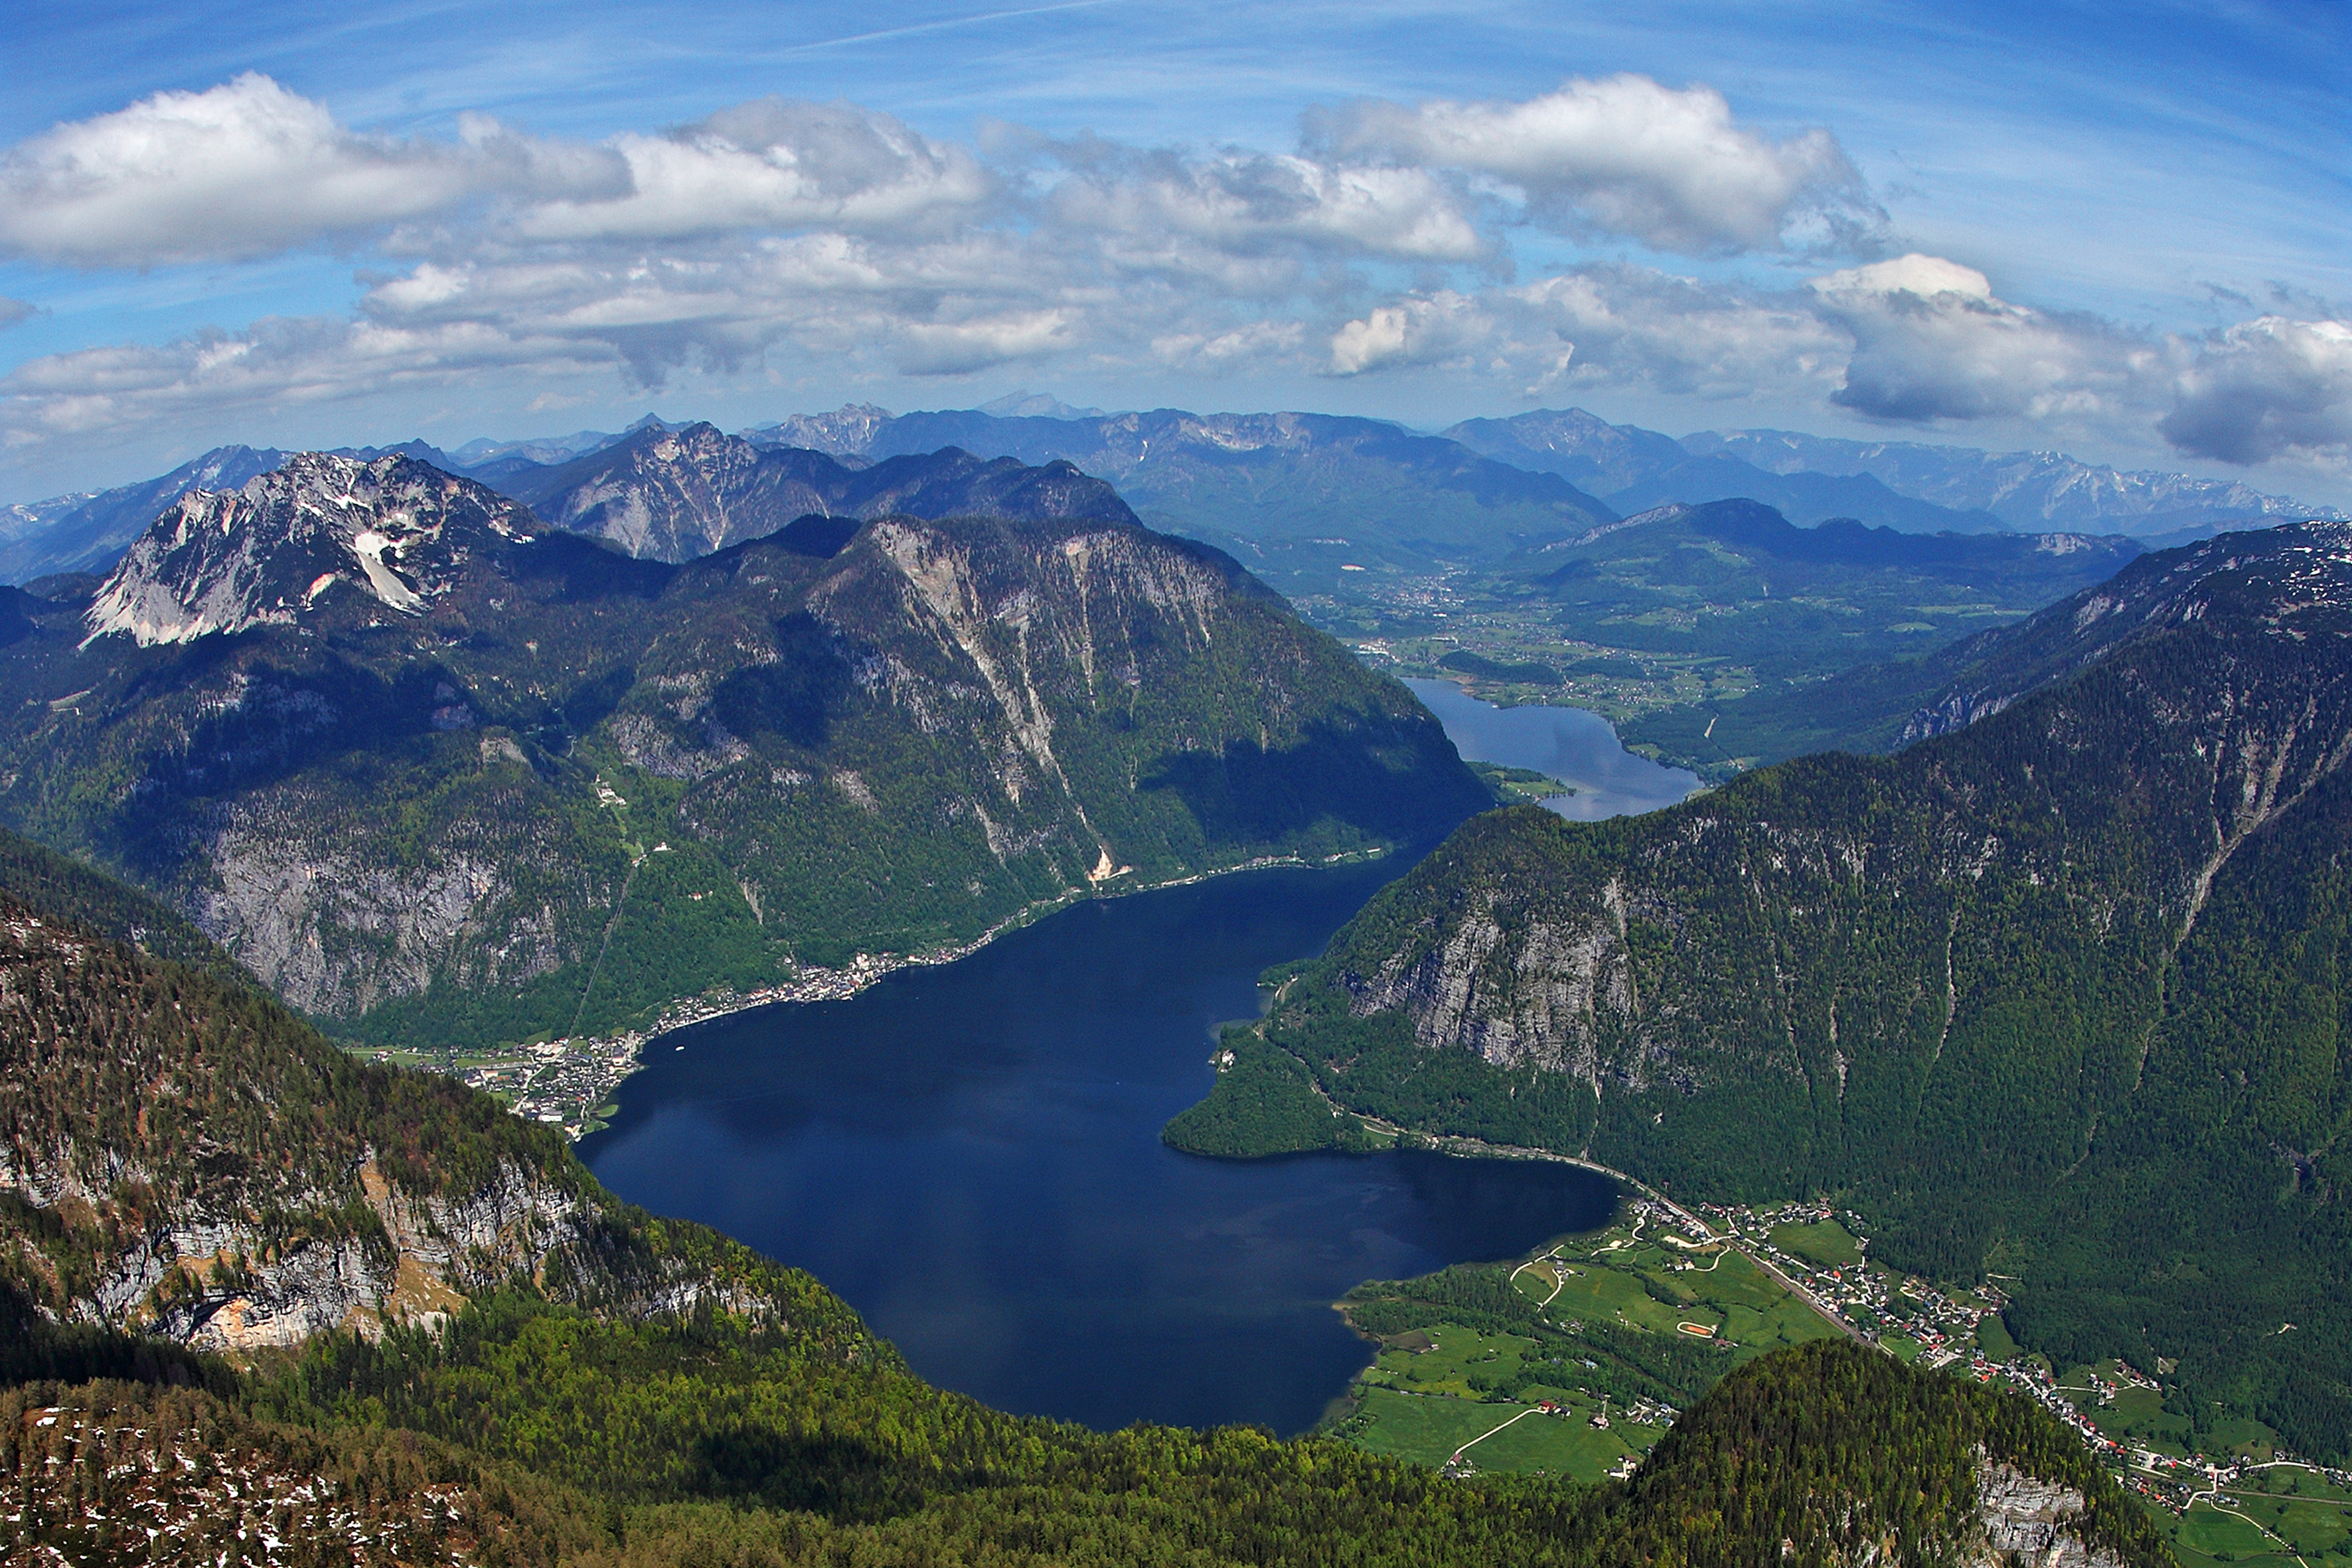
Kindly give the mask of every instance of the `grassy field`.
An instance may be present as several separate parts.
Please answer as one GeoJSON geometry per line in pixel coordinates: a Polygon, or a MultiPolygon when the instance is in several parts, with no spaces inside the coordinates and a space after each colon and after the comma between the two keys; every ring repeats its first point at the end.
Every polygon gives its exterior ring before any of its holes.
{"type": "Polygon", "coordinates": [[[1556,1249],[1557,1261],[1523,1268],[1514,1280],[1518,1290],[1535,1301],[1549,1300],[1546,1314],[1557,1321],[1605,1318],[1653,1331],[1675,1333],[1686,1323],[1712,1331],[1708,1337],[1731,1342],[1736,1363],[1783,1346],[1830,1336],[1837,1331],[1742,1255],[1721,1247],[1695,1252],[1666,1247],[1621,1231],[1556,1249]]]}
{"type": "Polygon", "coordinates": [[[1863,1260],[1863,1251],[1853,1237],[1832,1219],[1814,1223],[1780,1226],[1769,1234],[1772,1245],[1824,1268],[1842,1268],[1858,1266],[1863,1260]]]}
{"type": "Polygon", "coordinates": [[[2315,1568],[2322,1554],[2343,1554],[2352,1533],[2352,1504],[2340,1499],[2286,1498],[2234,1490],[2224,1495],[2224,1507],[2200,1500],[2179,1520],[2159,1516],[2185,1568],[2203,1568],[2210,1563],[2268,1564],[2294,1568],[2297,1553],[2315,1568]]]}
{"type": "Polygon", "coordinates": [[[1524,1414],[1528,1406],[1482,1404],[1449,1398],[1419,1396],[1383,1387],[1367,1389],[1363,1407],[1370,1421],[1354,1440],[1370,1451],[1433,1467],[1443,1466],[1458,1451],[1474,1470],[1563,1476],[1580,1481],[1601,1480],[1629,1456],[1638,1459],[1661,1436],[1664,1429],[1614,1420],[1607,1431],[1591,1426],[1591,1403],[1578,1399],[1560,1415],[1524,1414]]]}
{"type": "Polygon", "coordinates": [[[1726,1248],[1665,1245],[1640,1221],[1570,1237],[1527,1259],[1487,1266],[1537,1312],[1529,1333],[1469,1327],[1437,1311],[1418,1327],[1388,1335],[1376,1362],[1351,1391],[1351,1412],[1335,1428],[1370,1450],[1437,1467],[1462,1452],[1470,1468],[1599,1479],[1630,1456],[1638,1460],[1664,1432],[1654,1405],[1636,1422],[1622,1398],[1607,1400],[1586,1386],[1593,1375],[1577,1338],[1589,1323],[1718,1347],[1722,1372],[1771,1350],[1832,1335],[1837,1331],[1743,1256],[1726,1248]],[[1596,1413],[1608,1415],[1606,1429],[1591,1425],[1596,1413]]]}

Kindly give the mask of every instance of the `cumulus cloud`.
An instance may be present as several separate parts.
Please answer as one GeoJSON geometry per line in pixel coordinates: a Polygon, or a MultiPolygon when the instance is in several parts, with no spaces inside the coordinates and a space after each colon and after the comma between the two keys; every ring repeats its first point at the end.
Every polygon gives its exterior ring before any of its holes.
{"type": "Polygon", "coordinates": [[[1412,260],[1465,261],[1484,255],[1489,247],[1446,184],[1424,169],[1387,166],[1336,166],[1297,156],[1230,153],[1204,161],[1163,153],[1094,159],[1054,189],[1050,205],[1056,218],[1069,226],[1145,238],[1156,245],[1173,236],[1245,252],[1290,242],[1412,260]]]}
{"type": "Polygon", "coordinates": [[[2352,455],[2352,323],[2332,319],[2300,321],[2266,316],[2233,326],[2208,339],[2176,380],[2177,403],[2158,426],[2172,447],[2187,454],[2246,466],[2285,455],[2352,455]]]}
{"type": "Polygon", "coordinates": [[[1846,334],[1801,304],[1633,266],[1599,266],[1472,294],[1443,290],[1389,302],[1343,324],[1330,338],[1328,371],[1343,376],[1402,366],[1448,365],[1515,383],[1524,396],[1545,396],[1566,385],[1629,388],[1711,398],[1816,395],[1832,386],[1852,344],[1846,334]]]}
{"type": "Polygon", "coordinates": [[[488,194],[542,196],[623,189],[627,169],[612,153],[529,140],[486,118],[467,118],[455,143],[362,135],[338,124],[326,107],[250,73],[203,92],[162,92],[113,113],[62,125],[13,148],[0,163],[0,252],[76,267],[127,267],[253,258],[340,234],[371,230],[430,215],[488,194]]]}
{"type": "Polygon", "coordinates": [[[1724,96],[1705,85],[1672,89],[1643,75],[1622,74],[1597,80],[1573,79],[1554,92],[1522,101],[1429,101],[1410,107],[1379,100],[1360,102],[1320,118],[1321,141],[1343,156],[1375,155],[1491,176],[1518,188],[1538,219],[1560,226],[1630,236],[1660,249],[1697,253],[1777,247],[1791,226],[1811,218],[1828,219],[1851,236],[1880,221],[1860,176],[1829,132],[1815,128],[1778,142],[1736,123],[1724,96]]]}
{"type": "Polygon", "coordinates": [[[1874,418],[1909,423],[2019,416],[2090,416],[2114,411],[2136,400],[2160,361],[2156,347],[2100,320],[2042,312],[2000,300],[1983,273],[1939,258],[1913,254],[1814,279],[1811,285],[1823,314],[1850,331],[1854,344],[1833,403],[1874,418]]]}
{"type": "Polygon", "coordinates": [[[27,302],[0,295],[0,331],[21,322],[35,313],[35,307],[27,302]]]}
{"type": "Polygon", "coordinates": [[[0,381],[23,437],[106,437],[142,427],[203,427],[209,419],[361,400],[413,388],[452,386],[486,376],[516,374],[563,377],[608,370],[614,354],[601,346],[517,336],[479,323],[458,323],[421,331],[327,318],[271,318],[235,334],[210,330],[167,344],[108,346],[37,358],[17,367],[0,381]]]}
{"type": "MultiPolygon", "coordinates": [[[[264,77],[250,75],[202,93],[163,93],[0,153],[0,253],[83,268],[232,260],[326,241],[376,248],[353,318],[266,320],[246,331],[36,357],[0,378],[0,445],[68,450],[138,433],[416,389],[499,386],[520,405],[613,382],[653,388],[679,374],[822,366],[829,376],[962,376],[1033,361],[1171,374],[1374,377],[1429,371],[1537,399],[1591,389],[1843,407],[1874,419],[1914,424],[2010,419],[2161,431],[2180,451],[2235,462],[2346,452],[2352,428],[2352,330],[2313,303],[2185,343],[2001,300],[1980,271],[1932,255],[1869,260],[1876,209],[1833,139],[1817,131],[1777,140],[1736,121],[1720,93],[1628,76],[1577,82],[1523,102],[1360,103],[1314,120],[1295,150],[1191,153],[1000,134],[966,148],[857,105],[762,99],[674,130],[625,132],[598,145],[541,141],[478,118],[447,140],[370,136],[264,77]],[[1780,251],[1843,233],[1853,264],[1789,289],[1622,263],[1568,265],[1520,280],[1508,243],[1527,221],[1691,252],[1780,251]]],[[[32,310],[0,299],[0,329],[32,310]]]]}
{"type": "Polygon", "coordinates": [[[628,167],[625,190],[614,195],[543,203],[519,216],[514,231],[525,238],[548,240],[679,238],[746,230],[785,231],[824,227],[853,233],[892,232],[929,226],[978,206],[996,193],[997,182],[968,150],[924,138],[891,116],[840,102],[823,104],[771,98],[733,108],[664,135],[623,134],[611,144],[628,167]]]}

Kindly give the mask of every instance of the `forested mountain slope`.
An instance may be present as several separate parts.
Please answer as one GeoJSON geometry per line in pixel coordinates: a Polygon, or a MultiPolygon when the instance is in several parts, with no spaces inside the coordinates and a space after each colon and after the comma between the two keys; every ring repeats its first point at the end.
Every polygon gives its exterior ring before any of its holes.
{"type": "Polygon", "coordinates": [[[2352,841],[2352,527],[2313,523],[2137,562],[2111,585],[1990,642],[1978,668],[2001,671],[1977,721],[1887,757],[1815,756],[1760,771],[1666,812],[1584,826],[1526,807],[1479,817],[1373,902],[1285,993],[1271,1028],[1338,1102],[1416,1125],[1591,1154],[1694,1199],[1835,1193],[1873,1217],[1895,1266],[1969,1279],[1990,1266],[2024,1280],[2012,1320],[2032,1342],[2069,1355],[2178,1360],[2182,1412],[2210,1422],[2218,1399],[2259,1413],[2302,1448],[2343,1456],[2352,1423],[2352,1215],[2343,1166],[2352,1122],[2352,1074],[2341,1051],[2352,841]]]}
{"type": "Polygon", "coordinates": [[[446,1079],[356,1063],[249,986],[141,950],[126,934],[174,927],[167,910],[19,841],[0,840],[0,1550],[10,1561],[577,1563],[1223,1563],[1379,1565],[1486,1560],[1572,1564],[1774,1560],[1951,1562],[2057,1548],[2099,1564],[2164,1564],[2162,1542],[2067,1432],[2018,1398],[1909,1371],[1861,1348],[1823,1347],[1744,1368],[1698,1404],[1630,1489],[1510,1479],[1453,1481],[1328,1440],[1279,1443],[1255,1428],[1198,1433],[1139,1426],[1111,1436],[993,1411],[922,1384],[823,1287],[695,1226],[656,1221],[610,1199],[553,1137],[446,1079]],[[131,1381],[71,1384],[97,1370],[131,1381]]]}
{"type": "Polygon", "coordinates": [[[555,532],[494,492],[408,459],[301,456],[236,492],[193,492],[150,529],[91,599],[26,600],[34,630],[0,647],[0,821],[124,872],[168,900],[295,1005],[362,1036],[429,1046],[603,1028],[717,985],[749,991],[807,964],[962,942],[1042,903],[1218,868],[1265,855],[1326,856],[1424,842],[1490,799],[1409,691],[1364,669],[1222,554],[1113,518],[1036,521],[811,519],[678,567],[555,532]]]}

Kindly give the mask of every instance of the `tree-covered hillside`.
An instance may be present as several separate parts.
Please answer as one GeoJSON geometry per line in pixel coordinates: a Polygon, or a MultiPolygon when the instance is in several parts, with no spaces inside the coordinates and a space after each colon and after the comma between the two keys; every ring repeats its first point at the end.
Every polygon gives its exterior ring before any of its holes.
{"type": "Polygon", "coordinates": [[[2340,864],[2352,808],[2352,555],[2342,526],[2318,524],[2137,566],[2061,620],[2030,623],[1982,654],[1980,668],[2072,678],[1979,707],[1976,722],[1885,758],[1822,755],[1765,770],[1654,816],[1579,826],[1528,807],[1480,816],[1380,897],[1285,992],[1269,1030],[1338,1104],[1417,1127],[1591,1154],[1685,1197],[1731,1200],[1832,1193],[1874,1217],[1886,1262],[1968,1280],[1989,1268],[2022,1279],[2011,1325],[2053,1352],[2179,1364],[2174,1398],[2202,1426],[2229,1408],[2256,1412],[2300,1448],[2341,1457],[2352,1429],[2352,1214],[2340,1172],[2352,1078],[2337,1044],[2352,994],[2339,978],[2347,911],[2340,864]]]}

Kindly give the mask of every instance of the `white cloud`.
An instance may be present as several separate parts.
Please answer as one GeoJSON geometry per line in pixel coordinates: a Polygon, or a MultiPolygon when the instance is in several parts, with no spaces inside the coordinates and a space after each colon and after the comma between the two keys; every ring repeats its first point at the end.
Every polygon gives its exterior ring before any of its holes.
{"type": "Polygon", "coordinates": [[[1711,87],[1670,89],[1643,75],[1622,74],[1597,80],[1573,79],[1554,92],[1526,100],[1430,101],[1409,107],[1374,100],[1322,117],[1322,138],[1341,155],[1375,154],[1490,176],[1518,187],[1539,219],[1562,226],[1627,235],[1660,249],[1698,253],[1777,247],[1793,224],[1826,218],[1851,234],[1880,221],[1859,175],[1830,133],[1817,128],[1777,142],[1734,122],[1727,101],[1711,87]]]}
{"type": "Polygon", "coordinates": [[[1569,385],[1628,388],[1710,398],[1819,395],[1832,385],[1852,343],[1844,332],[1797,304],[1637,267],[1585,268],[1521,286],[1491,289],[1473,295],[1444,289],[1386,303],[1343,325],[1330,338],[1329,371],[1344,376],[1402,366],[1451,364],[1486,378],[1507,380],[1524,395],[1539,398],[1569,385]]]}
{"type": "Polygon", "coordinates": [[[531,141],[485,119],[468,119],[457,143],[369,137],[340,126],[324,106],[289,91],[267,77],[250,73],[204,92],[162,92],[116,112],[59,126],[11,150],[0,163],[0,252],[76,267],[129,267],[254,258],[341,234],[371,230],[437,213],[486,194],[548,195],[614,190],[627,179],[625,167],[609,153],[531,141]]]}
{"type": "Polygon", "coordinates": [[[1064,310],[1037,310],[950,322],[910,322],[901,328],[897,359],[899,369],[911,374],[941,375],[963,374],[998,364],[1040,356],[1068,345],[1071,315],[1064,310]]]}
{"type": "MultiPolygon", "coordinates": [[[[1469,394],[1550,399],[1589,389],[1852,413],[1916,426],[1964,420],[2151,439],[2155,423],[2179,451],[2235,463],[2352,459],[2352,329],[2316,304],[2184,342],[2006,300],[1971,267],[1917,253],[1843,268],[1793,289],[1689,277],[1632,263],[1568,265],[1515,282],[1507,240],[1524,219],[1698,252],[1774,247],[1876,222],[1867,194],[1825,132],[1776,141],[1735,121],[1720,94],[1630,76],[1576,82],[1527,102],[1360,104],[1320,119],[1297,151],[1189,153],[998,135],[982,153],[856,105],[762,99],[672,132],[627,132],[598,146],[535,141],[481,119],[449,142],[368,136],[339,125],[326,108],[252,74],[203,93],[168,93],[47,132],[0,155],[0,253],[90,268],[238,258],[333,239],[399,262],[371,276],[353,320],[280,319],[158,346],[92,348],[29,360],[0,379],[0,447],[58,453],[253,416],[427,389],[498,387],[517,405],[688,375],[821,367],[826,379],[961,376],[1014,363],[1139,377],[1444,375],[1469,394]]],[[[0,299],[0,329],[35,308],[0,299]]]]}
{"type": "Polygon", "coordinates": [[[894,118],[845,103],[822,104],[771,98],[734,108],[666,135],[626,134],[614,139],[613,147],[628,166],[628,188],[607,198],[548,202],[519,215],[514,226],[520,237],[541,240],[679,238],[753,230],[773,232],[821,227],[853,233],[885,233],[932,226],[975,209],[997,193],[997,183],[969,151],[922,137],[894,118]]]}
{"type": "Polygon", "coordinates": [[[1055,187],[1050,203],[1056,219],[1074,227],[1104,230],[1161,243],[1173,237],[1244,251],[1287,242],[1413,260],[1465,261],[1485,255],[1489,247],[1446,184],[1423,169],[1329,165],[1297,156],[1230,153],[1197,162],[1171,153],[1096,161],[1055,187]]]}
{"type": "Polygon", "coordinates": [[[608,372],[615,356],[604,346],[520,337],[478,322],[462,322],[419,330],[324,318],[272,318],[235,335],[210,331],[160,346],[116,345],[37,358],[0,377],[0,394],[12,405],[11,434],[26,442],[82,437],[104,440],[143,428],[214,429],[221,421],[376,397],[421,387],[460,385],[495,375],[572,376],[608,372]]]}
{"type": "Polygon", "coordinates": [[[2101,320],[2042,312],[1998,299],[1984,274],[1942,258],[1914,254],[1814,279],[1811,285],[1823,314],[1853,334],[1853,348],[1833,403],[1872,418],[1910,423],[2010,417],[2085,417],[2115,413],[2143,403],[2162,360],[2154,345],[2101,320]]]}
{"type": "Polygon", "coordinates": [[[2352,323],[2334,319],[2303,321],[2266,316],[2231,327],[2207,340],[2175,380],[2176,405],[2159,423],[2159,431],[2175,448],[2187,454],[2246,466],[2284,456],[2352,458],[2352,323]]]}

